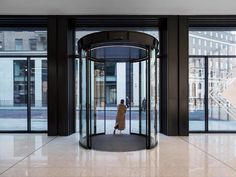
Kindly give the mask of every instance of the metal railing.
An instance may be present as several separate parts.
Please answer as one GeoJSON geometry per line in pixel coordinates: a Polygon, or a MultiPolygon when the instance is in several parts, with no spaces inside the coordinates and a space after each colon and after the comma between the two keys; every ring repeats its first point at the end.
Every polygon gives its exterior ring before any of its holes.
{"type": "MultiPolygon", "coordinates": [[[[205,71],[204,79],[205,85],[205,108],[207,116],[208,114],[208,99],[212,99],[217,106],[225,111],[228,116],[227,115],[227,120],[232,119],[236,119],[236,106],[234,105],[227,99],[222,95],[224,91],[225,91],[229,88],[231,84],[235,82],[236,78],[236,73],[232,73],[235,68],[231,68],[227,65],[228,72],[225,76],[221,77],[221,73],[219,73],[219,77],[218,78],[214,78],[216,83],[215,85],[214,83],[214,87],[209,90],[209,69],[208,62],[209,64],[209,59],[216,58],[214,59],[231,58],[236,59],[236,55],[191,55],[190,54],[189,59],[193,58],[198,59],[204,59],[204,63],[202,68],[198,66],[194,69],[200,70],[199,69],[204,69],[205,71]]],[[[202,77],[195,77],[190,75],[193,73],[189,73],[189,78],[191,77],[191,80],[195,78],[198,80],[202,79],[202,77]]],[[[236,91],[235,89],[235,93],[236,95],[236,91]]],[[[221,117],[218,118],[221,119],[221,117]]]]}

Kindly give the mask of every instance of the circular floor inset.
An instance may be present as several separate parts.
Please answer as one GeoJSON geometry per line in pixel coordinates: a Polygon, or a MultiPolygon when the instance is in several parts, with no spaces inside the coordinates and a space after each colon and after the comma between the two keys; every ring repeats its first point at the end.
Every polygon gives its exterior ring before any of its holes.
{"type": "Polygon", "coordinates": [[[97,150],[103,151],[120,152],[135,151],[139,150],[146,149],[146,137],[144,136],[135,135],[125,134],[119,134],[113,135],[110,134],[106,135],[97,135],[92,137],[92,149],[97,150]]]}

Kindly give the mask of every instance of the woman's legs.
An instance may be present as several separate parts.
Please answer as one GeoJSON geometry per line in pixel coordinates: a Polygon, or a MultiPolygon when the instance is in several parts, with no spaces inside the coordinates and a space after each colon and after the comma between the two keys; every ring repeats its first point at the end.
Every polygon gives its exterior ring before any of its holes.
{"type": "Polygon", "coordinates": [[[116,128],[117,130],[119,125],[118,122],[116,122],[116,125],[115,123],[113,134],[115,134],[116,130],[116,128]]]}

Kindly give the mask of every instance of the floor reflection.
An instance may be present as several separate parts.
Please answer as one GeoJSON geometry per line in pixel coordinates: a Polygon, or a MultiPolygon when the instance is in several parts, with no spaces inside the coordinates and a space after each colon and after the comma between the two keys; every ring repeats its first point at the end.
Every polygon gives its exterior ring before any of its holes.
{"type": "Polygon", "coordinates": [[[0,134],[0,156],[1,172],[5,171],[0,177],[22,177],[26,176],[33,177],[37,176],[48,177],[74,177],[78,176],[95,177],[119,176],[126,177],[156,176],[165,177],[236,177],[236,135],[230,134],[193,134],[188,137],[170,137],[158,134],[159,142],[157,147],[150,150],[146,150],[126,152],[107,152],[91,150],[87,150],[79,146],[79,134],[74,134],[67,137],[47,137],[46,135],[32,134],[23,135],[15,134],[0,134]]]}

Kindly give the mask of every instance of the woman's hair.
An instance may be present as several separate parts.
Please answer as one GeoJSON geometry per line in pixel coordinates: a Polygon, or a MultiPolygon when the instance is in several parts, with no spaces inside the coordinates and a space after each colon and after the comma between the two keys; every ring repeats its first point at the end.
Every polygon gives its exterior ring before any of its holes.
{"type": "Polygon", "coordinates": [[[123,104],[124,104],[124,99],[121,99],[120,103],[123,104]]]}

